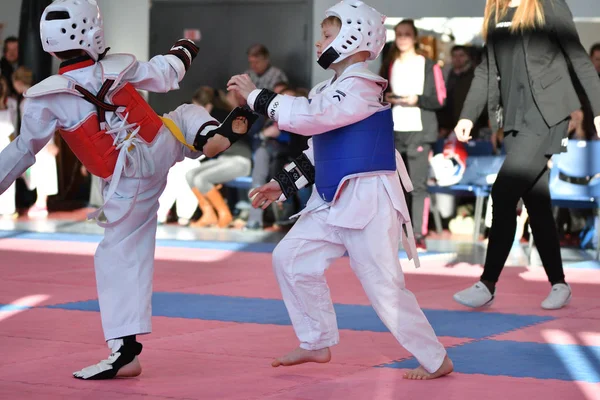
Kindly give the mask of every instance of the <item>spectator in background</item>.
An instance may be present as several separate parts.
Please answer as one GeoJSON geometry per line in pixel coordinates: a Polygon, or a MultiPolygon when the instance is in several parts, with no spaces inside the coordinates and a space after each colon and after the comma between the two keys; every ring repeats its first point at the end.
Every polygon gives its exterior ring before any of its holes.
{"type": "MultiPolygon", "coordinates": [[[[582,114],[581,128],[585,137],[589,140],[595,140],[599,138],[594,124],[594,117],[589,100],[579,82],[575,84],[582,106],[582,114]]],[[[600,43],[595,43],[590,50],[590,58],[600,78],[600,43]]],[[[582,136],[580,131],[578,136],[582,136]]]]}
{"type": "MultiPolygon", "coordinates": [[[[0,75],[0,151],[8,146],[14,134],[16,121],[17,105],[16,100],[10,97],[8,93],[8,84],[5,78],[0,75]]],[[[17,217],[16,210],[15,196],[16,194],[14,182],[5,193],[0,195],[0,219],[10,219],[17,217]]]]}
{"type": "Polygon", "coordinates": [[[250,78],[257,88],[262,89],[274,90],[276,84],[288,83],[288,78],[282,70],[270,64],[270,55],[268,50],[263,44],[257,44],[250,47],[247,52],[249,66],[249,70],[245,72],[250,78]]]}
{"type": "MultiPolygon", "coordinates": [[[[206,204],[206,198],[198,199],[196,190],[192,191],[186,177],[189,172],[196,169],[199,165],[197,160],[185,158],[176,164],[171,169],[167,177],[167,184],[159,200],[160,206],[158,212],[158,219],[160,224],[167,223],[169,212],[175,202],[179,224],[184,226],[189,224],[198,206],[200,201],[206,204]]],[[[192,98],[192,103],[196,105],[204,107],[211,116],[220,122],[224,121],[228,114],[232,109],[228,104],[228,100],[222,92],[207,86],[201,86],[194,94],[192,98]]],[[[193,222],[190,226],[194,226],[193,222]]]]}
{"type": "MultiPolygon", "coordinates": [[[[251,138],[248,133],[244,135],[228,149],[223,152],[218,156],[201,162],[200,166],[191,170],[186,173],[186,178],[189,185],[197,199],[202,215],[199,220],[189,225],[193,227],[208,227],[217,226],[221,228],[227,228],[234,220],[229,206],[220,192],[220,184],[249,175],[252,163],[251,138]]],[[[194,95],[193,103],[206,108],[214,118],[220,121],[224,120],[231,110],[240,105],[239,101],[231,99],[235,104],[225,103],[226,96],[208,87],[203,87],[194,95]]]]}
{"type": "Polygon", "coordinates": [[[12,78],[13,74],[18,67],[19,55],[18,40],[15,36],[11,36],[5,39],[3,49],[3,55],[0,61],[0,65],[1,75],[5,78],[8,85],[8,95],[11,96],[15,95],[15,91],[12,82],[12,78]]]}
{"type": "Polygon", "coordinates": [[[595,68],[598,73],[599,77],[600,75],[600,42],[596,43],[591,47],[590,52],[590,57],[595,68]]]}
{"type": "MultiPolygon", "coordinates": [[[[260,135],[261,139],[261,145],[255,152],[253,157],[254,163],[252,173],[252,189],[259,187],[265,184],[278,172],[286,165],[289,160],[289,144],[291,134],[280,130],[276,122],[269,120],[266,124],[260,135]]],[[[263,225],[263,218],[264,210],[259,207],[257,208],[251,208],[249,212],[249,218],[244,228],[253,230],[262,229],[263,225]]],[[[294,96],[296,95],[294,90],[286,87],[279,94],[294,96]]]]}
{"type": "MultiPolygon", "coordinates": [[[[472,53],[466,46],[459,45],[452,47],[451,54],[451,69],[446,79],[447,98],[445,107],[437,113],[440,126],[440,135],[445,138],[450,134],[458,122],[465,100],[473,79],[475,66],[472,60],[472,53]]],[[[487,126],[487,113],[485,112],[480,117],[473,131],[472,136],[477,138],[477,132],[480,127],[487,126]]]]}
{"type": "Polygon", "coordinates": [[[425,204],[427,199],[427,182],[429,170],[429,155],[432,145],[438,138],[438,124],[436,112],[445,105],[446,91],[441,69],[435,62],[417,53],[418,39],[418,32],[413,20],[403,20],[394,27],[396,38],[381,68],[380,75],[389,82],[385,97],[386,101],[392,104],[396,147],[404,160],[414,187],[407,197],[410,201],[410,208],[417,249],[426,251],[426,245],[424,237],[427,227],[428,208],[425,204]]]}
{"type": "MultiPolygon", "coordinates": [[[[34,205],[28,210],[28,217],[43,218],[48,215],[47,204],[47,197],[58,194],[58,176],[56,159],[59,149],[52,138],[45,147],[36,154],[36,161],[26,173],[27,176],[26,181],[30,190],[36,189],[37,193],[37,199],[34,205]]],[[[27,67],[21,66],[14,72],[12,80],[14,89],[20,97],[33,85],[33,72],[27,67]]],[[[22,100],[19,106],[19,112],[22,113],[24,103],[22,100]]]]}

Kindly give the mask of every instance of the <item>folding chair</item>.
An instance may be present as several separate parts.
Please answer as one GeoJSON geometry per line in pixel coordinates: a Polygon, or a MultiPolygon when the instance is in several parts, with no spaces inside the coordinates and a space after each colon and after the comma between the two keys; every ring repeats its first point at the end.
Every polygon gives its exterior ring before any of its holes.
{"type": "MultiPolygon", "coordinates": [[[[552,166],[549,185],[552,202],[555,206],[567,208],[581,208],[588,209],[592,208],[596,210],[596,218],[600,218],[600,141],[589,141],[569,140],[567,152],[555,155],[552,159],[552,166]],[[589,183],[576,183],[568,182],[568,178],[589,178],[589,183]]],[[[596,251],[596,259],[600,261],[600,241],[599,239],[596,251]]],[[[533,235],[530,235],[529,249],[530,253],[533,246],[533,235]]]]}

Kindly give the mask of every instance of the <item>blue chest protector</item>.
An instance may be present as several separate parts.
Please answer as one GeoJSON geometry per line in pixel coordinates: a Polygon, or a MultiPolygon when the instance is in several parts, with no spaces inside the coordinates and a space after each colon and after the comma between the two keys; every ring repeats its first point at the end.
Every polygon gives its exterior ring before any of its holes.
{"type": "Polygon", "coordinates": [[[347,176],[361,173],[381,171],[396,171],[396,165],[392,110],[386,109],[356,123],[311,137],[313,141],[315,172],[315,185],[320,197],[330,203],[334,197],[340,182],[347,176]]]}

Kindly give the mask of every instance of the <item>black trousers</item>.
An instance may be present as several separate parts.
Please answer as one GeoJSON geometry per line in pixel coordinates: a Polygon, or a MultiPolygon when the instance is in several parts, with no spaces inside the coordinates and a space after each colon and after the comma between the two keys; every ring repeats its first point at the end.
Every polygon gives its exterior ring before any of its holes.
{"type": "Polygon", "coordinates": [[[427,196],[427,182],[429,171],[429,161],[428,157],[431,149],[431,144],[422,142],[424,132],[395,132],[395,144],[396,148],[402,157],[413,185],[413,191],[409,193],[405,193],[409,207],[415,236],[419,237],[423,235],[424,207],[427,196]]]}
{"type": "Polygon", "coordinates": [[[508,132],[505,137],[506,158],[492,189],[493,217],[484,269],[481,280],[493,282],[497,282],[511,249],[516,229],[517,205],[521,197],[529,215],[532,234],[546,273],[551,284],[564,282],[564,274],[558,234],[552,211],[549,187],[549,177],[547,148],[544,144],[546,136],[527,132],[508,132]]]}

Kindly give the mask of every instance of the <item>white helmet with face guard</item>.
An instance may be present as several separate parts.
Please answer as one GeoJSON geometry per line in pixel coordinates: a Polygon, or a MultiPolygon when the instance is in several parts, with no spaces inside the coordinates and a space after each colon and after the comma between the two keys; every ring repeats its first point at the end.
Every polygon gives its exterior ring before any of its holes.
{"type": "Polygon", "coordinates": [[[336,17],[340,19],[342,24],[339,34],[326,49],[324,49],[318,60],[319,65],[325,69],[329,68],[331,64],[340,62],[352,55],[362,51],[366,51],[370,54],[368,60],[372,60],[376,59],[384,47],[386,40],[386,30],[384,24],[386,17],[373,8],[361,1],[353,0],[343,1],[326,10],[326,17],[336,17]]]}
{"type": "Polygon", "coordinates": [[[105,52],[105,48],[102,17],[96,0],[56,0],[45,9],[41,18],[40,27],[41,38],[44,51],[53,54],[70,50],[83,50],[92,58],[97,61],[100,55],[105,52]]]}

